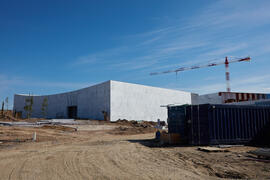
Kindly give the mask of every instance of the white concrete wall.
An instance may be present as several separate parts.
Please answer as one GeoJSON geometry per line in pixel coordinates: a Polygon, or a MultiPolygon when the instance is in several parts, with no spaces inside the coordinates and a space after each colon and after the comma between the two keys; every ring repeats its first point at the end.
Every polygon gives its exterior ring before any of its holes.
{"type": "MultiPolygon", "coordinates": [[[[97,85],[71,92],[59,94],[43,96],[33,96],[34,101],[32,117],[43,118],[42,111],[41,109],[43,100],[46,96],[48,99],[48,103],[47,118],[68,118],[67,106],[77,106],[78,111],[77,116],[79,118],[103,120],[104,118],[102,111],[107,111],[111,121],[115,121],[119,119],[136,120],[141,120],[156,121],[159,119],[166,121],[167,119],[167,108],[159,106],[171,104],[190,104],[198,99],[198,95],[186,92],[174,90],[152,87],[142,85],[126,83],[115,81],[108,81],[97,85]]],[[[23,112],[23,117],[26,117],[26,112],[24,111],[25,99],[29,97],[25,95],[15,95],[14,100],[14,110],[23,112]]]]}
{"type": "Polygon", "coordinates": [[[222,99],[221,95],[220,97],[218,93],[215,93],[211,94],[201,95],[197,98],[199,99],[198,103],[199,101],[199,104],[222,104],[222,99]]]}
{"type": "MultiPolygon", "coordinates": [[[[93,86],[75,91],[66,93],[44,96],[33,96],[33,110],[32,117],[43,118],[41,107],[42,109],[42,103],[44,98],[47,97],[48,101],[47,118],[68,118],[67,106],[77,106],[77,114],[78,118],[90,118],[99,120],[103,120],[104,118],[102,111],[106,111],[110,114],[110,81],[108,81],[103,83],[93,86]]],[[[30,97],[26,95],[14,95],[14,110],[18,111],[22,111],[24,117],[26,117],[26,113],[24,109],[25,103],[25,99],[30,97]]]]}
{"type": "Polygon", "coordinates": [[[198,94],[192,93],[191,94],[191,100],[192,100],[191,104],[194,105],[198,105],[199,103],[200,98],[199,100],[200,96],[198,94]]]}
{"type": "Polygon", "coordinates": [[[121,82],[115,81],[111,81],[111,118],[110,116],[111,121],[115,121],[119,119],[135,120],[139,120],[156,121],[159,119],[167,122],[167,107],[160,107],[161,105],[176,104],[191,104],[192,100],[191,99],[191,93],[181,91],[159,88],[141,85],[121,82]]]}

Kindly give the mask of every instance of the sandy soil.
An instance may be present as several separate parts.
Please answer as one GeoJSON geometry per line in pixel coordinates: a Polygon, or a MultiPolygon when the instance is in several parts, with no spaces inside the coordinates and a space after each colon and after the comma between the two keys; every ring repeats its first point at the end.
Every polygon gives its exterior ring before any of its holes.
{"type": "Polygon", "coordinates": [[[145,130],[141,132],[142,134],[134,134],[133,127],[122,128],[124,126],[111,125],[106,124],[104,125],[85,125],[77,128],[77,131],[73,131],[73,127],[59,128],[52,128],[48,127],[44,128],[0,127],[0,160],[0,179],[107,179],[216,179],[221,177],[226,178],[240,178],[263,179],[270,178],[270,164],[265,162],[259,162],[247,157],[247,151],[257,149],[253,147],[239,147],[227,148],[231,152],[223,153],[209,153],[198,151],[196,147],[156,147],[153,141],[154,133],[149,133],[145,130]],[[32,142],[31,139],[33,132],[37,132],[38,142],[32,142]]]}

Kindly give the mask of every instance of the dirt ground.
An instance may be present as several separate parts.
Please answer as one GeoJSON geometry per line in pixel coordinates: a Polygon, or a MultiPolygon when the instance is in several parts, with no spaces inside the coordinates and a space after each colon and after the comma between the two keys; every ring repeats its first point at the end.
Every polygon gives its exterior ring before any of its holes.
{"type": "Polygon", "coordinates": [[[123,123],[90,123],[84,125],[62,126],[51,127],[47,126],[41,128],[27,127],[12,127],[0,126],[0,179],[105,179],[213,179],[224,178],[265,179],[270,178],[270,163],[257,161],[249,157],[247,151],[257,149],[254,147],[235,147],[227,148],[229,152],[210,153],[198,151],[196,147],[156,147],[156,143],[153,140],[154,136],[153,129],[140,124],[138,125],[131,125],[123,123]],[[35,131],[37,134],[37,142],[32,142],[32,136],[35,131]]]}

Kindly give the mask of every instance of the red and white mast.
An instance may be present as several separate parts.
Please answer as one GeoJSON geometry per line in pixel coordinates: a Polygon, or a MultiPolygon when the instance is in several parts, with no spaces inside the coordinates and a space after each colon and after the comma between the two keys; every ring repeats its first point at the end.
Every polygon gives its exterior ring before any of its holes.
{"type": "Polygon", "coordinates": [[[227,56],[225,59],[226,76],[226,82],[227,88],[227,92],[231,92],[230,83],[230,79],[229,66],[229,62],[227,56]]]}

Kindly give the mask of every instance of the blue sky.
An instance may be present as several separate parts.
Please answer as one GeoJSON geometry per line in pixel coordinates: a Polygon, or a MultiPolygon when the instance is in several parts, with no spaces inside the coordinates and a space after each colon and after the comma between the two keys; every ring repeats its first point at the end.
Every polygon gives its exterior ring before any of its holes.
{"type": "Polygon", "coordinates": [[[270,92],[270,72],[270,0],[236,0],[200,0],[186,1],[138,0],[134,1],[118,0],[111,1],[95,0],[86,1],[26,0],[0,0],[0,60],[1,64],[0,79],[0,101],[7,97],[12,101],[14,93],[50,94],[74,90],[105,81],[110,80],[115,80],[167,88],[183,90],[202,94],[226,90],[224,66],[181,72],[176,77],[175,73],[156,76],[150,76],[149,73],[173,69],[184,66],[206,63],[213,60],[220,61],[226,56],[233,57],[242,57],[251,56],[252,60],[250,63],[235,63],[230,65],[232,91],[263,92],[270,92]]]}

